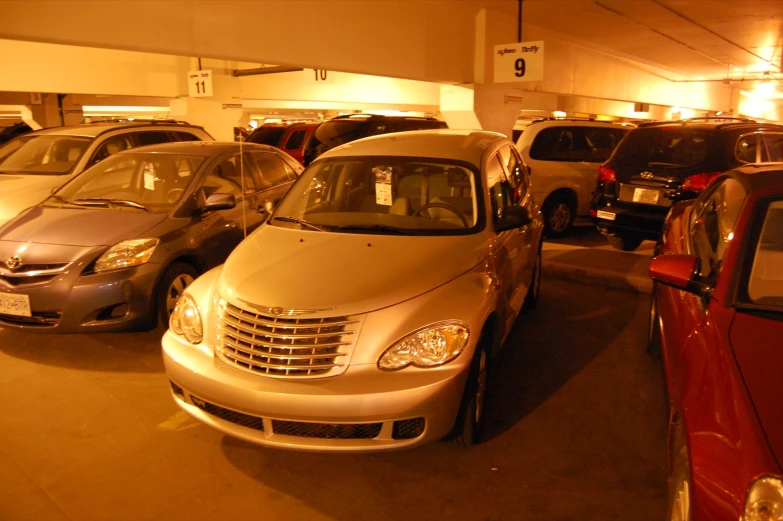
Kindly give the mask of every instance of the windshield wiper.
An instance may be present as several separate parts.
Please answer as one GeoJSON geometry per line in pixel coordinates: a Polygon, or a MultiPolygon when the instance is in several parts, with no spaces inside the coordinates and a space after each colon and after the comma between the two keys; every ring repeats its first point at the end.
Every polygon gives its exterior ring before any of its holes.
{"type": "Polygon", "coordinates": [[[407,235],[412,234],[412,230],[381,224],[353,224],[347,225],[338,226],[337,230],[346,230],[369,231],[374,231],[387,232],[391,234],[400,234],[407,235]]]}
{"type": "Polygon", "coordinates": [[[105,203],[109,206],[117,205],[121,205],[141,209],[147,212],[151,211],[150,209],[143,205],[134,201],[128,200],[119,199],[101,198],[87,198],[83,199],[78,199],[74,201],[96,202],[101,203],[105,203]]]}
{"type": "Polygon", "coordinates": [[[305,220],[293,217],[283,216],[276,216],[271,220],[277,220],[285,222],[289,222],[298,224],[304,227],[307,227],[319,231],[326,232],[327,230],[315,224],[305,220]]]}
{"type": "Polygon", "coordinates": [[[647,166],[650,167],[660,167],[683,168],[688,168],[688,165],[684,165],[672,163],[664,162],[647,162],[647,166]]]}

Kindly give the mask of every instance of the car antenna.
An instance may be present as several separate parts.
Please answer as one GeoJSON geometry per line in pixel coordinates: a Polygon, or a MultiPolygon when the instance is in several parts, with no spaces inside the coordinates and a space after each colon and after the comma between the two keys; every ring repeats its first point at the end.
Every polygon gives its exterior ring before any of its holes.
{"type": "Polygon", "coordinates": [[[245,188],[244,170],[243,141],[243,137],[240,131],[239,138],[239,146],[240,168],[240,176],[242,195],[242,214],[243,234],[243,238],[247,238],[246,213],[246,205],[244,199],[246,193],[245,188]]]}

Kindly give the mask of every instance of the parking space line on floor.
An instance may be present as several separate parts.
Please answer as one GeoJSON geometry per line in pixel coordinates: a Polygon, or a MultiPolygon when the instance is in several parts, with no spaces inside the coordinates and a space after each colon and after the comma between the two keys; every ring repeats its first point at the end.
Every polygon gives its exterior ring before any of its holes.
{"type": "Polygon", "coordinates": [[[180,431],[199,426],[201,424],[183,411],[178,411],[163,422],[158,425],[159,428],[170,431],[180,431]]]}

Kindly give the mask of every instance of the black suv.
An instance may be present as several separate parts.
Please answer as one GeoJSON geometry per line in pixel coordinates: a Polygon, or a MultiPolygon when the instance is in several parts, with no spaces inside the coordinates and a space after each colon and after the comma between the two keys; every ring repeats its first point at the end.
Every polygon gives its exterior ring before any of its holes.
{"type": "Polygon", "coordinates": [[[783,126],[736,118],[692,118],[679,121],[641,124],[626,135],[607,162],[599,168],[597,186],[590,203],[590,213],[598,228],[615,248],[628,251],[635,250],[644,239],[658,240],[666,214],[674,202],[695,197],[720,173],[745,164],[783,161],[783,126]]]}
{"type": "Polygon", "coordinates": [[[351,115],[339,116],[323,123],[316,129],[314,134],[305,145],[304,156],[304,162],[305,166],[309,165],[314,159],[331,148],[365,137],[396,132],[448,128],[445,122],[429,117],[388,116],[365,114],[353,114],[351,115]]]}

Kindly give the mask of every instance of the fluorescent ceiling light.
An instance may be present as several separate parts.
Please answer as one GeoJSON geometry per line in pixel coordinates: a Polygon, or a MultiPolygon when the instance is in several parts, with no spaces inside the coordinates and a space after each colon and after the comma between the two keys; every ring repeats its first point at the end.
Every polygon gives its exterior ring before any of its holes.
{"type": "Polygon", "coordinates": [[[140,113],[160,113],[162,112],[167,113],[170,111],[170,107],[166,106],[82,106],[82,113],[102,112],[100,113],[112,112],[129,113],[133,112],[140,113]]]}

